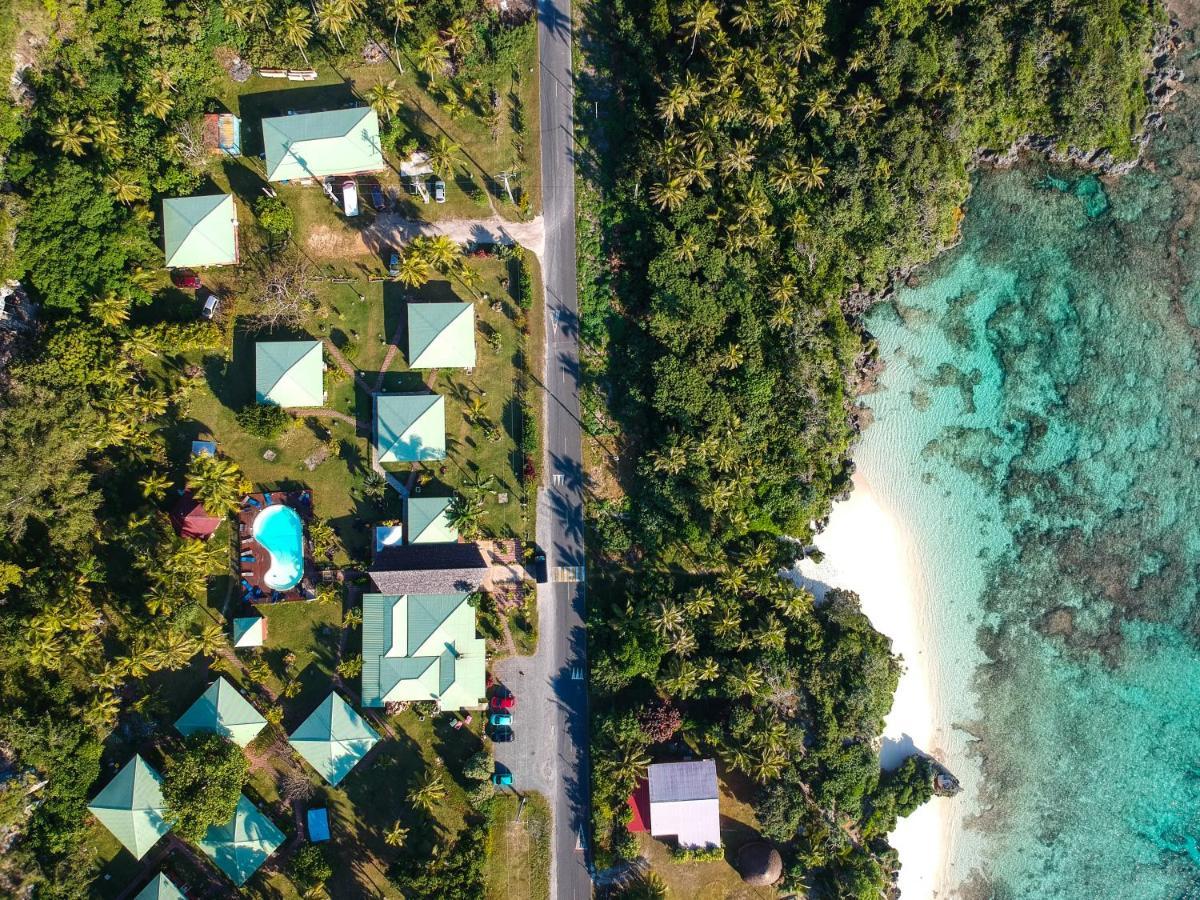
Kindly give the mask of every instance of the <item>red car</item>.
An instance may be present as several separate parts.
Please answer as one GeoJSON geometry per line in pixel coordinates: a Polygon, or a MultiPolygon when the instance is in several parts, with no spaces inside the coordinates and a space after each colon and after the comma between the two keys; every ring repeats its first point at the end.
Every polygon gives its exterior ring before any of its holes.
{"type": "Polygon", "coordinates": [[[490,708],[494,711],[511,711],[515,705],[515,696],[508,694],[503,696],[499,695],[494,695],[490,701],[490,708]]]}
{"type": "Polygon", "coordinates": [[[197,289],[201,287],[201,282],[200,278],[195,272],[185,269],[175,270],[171,273],[171,279],[174,285],[182,289],[197,289]]]}

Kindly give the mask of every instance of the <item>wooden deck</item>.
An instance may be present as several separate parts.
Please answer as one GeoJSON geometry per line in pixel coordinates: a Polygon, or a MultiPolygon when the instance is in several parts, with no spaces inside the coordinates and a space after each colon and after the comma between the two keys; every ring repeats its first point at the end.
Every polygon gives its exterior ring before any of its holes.
{"type": "Polygon", "coordinates": [[[313,599],[315,592],[313,585],[315,571],[311,559],[311,549],[306,533],[304,540],[304,575],[298,585],[285,592],[272,591],[265,583],[265,575],[269,569],[271,561],[269,552],[253,538],[252,526],[255,518],[263,509],[273,505],[285,505],[294,509],[306,526],[312,516],[312,496],[310,490],[289,491],[274,491],[248,494],[244,499],[238,517],[240,589],[245,600],[252,603],[266,603],[313,599]]]}

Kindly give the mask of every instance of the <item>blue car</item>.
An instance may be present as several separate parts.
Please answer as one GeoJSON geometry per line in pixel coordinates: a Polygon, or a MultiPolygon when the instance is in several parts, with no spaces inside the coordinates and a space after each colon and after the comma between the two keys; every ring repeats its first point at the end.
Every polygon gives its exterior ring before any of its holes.
{"type": "Polygon", "coordinates": [[[388,268],[389,276],[393,278],[398,277],[400,270],[400,259],[398,253],[393,250],[390,256],[388,268]]]}
{"type": "Polygon", "coordinates": [[[490,715],[489,720],[490,724],[494,727],[510,726],[512,723],[512,715],[508,713],[494,713],[490,715]]]}

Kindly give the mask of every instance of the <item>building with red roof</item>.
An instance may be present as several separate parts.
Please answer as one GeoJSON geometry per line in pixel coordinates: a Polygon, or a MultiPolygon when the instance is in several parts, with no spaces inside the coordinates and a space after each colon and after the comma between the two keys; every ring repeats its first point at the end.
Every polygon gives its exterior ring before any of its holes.
{"type": "Polygon", "coordinates": [[[186,490],[171,512],[171,520],[178,534],[183,538],[207,539],[215,532],[222,522],[222,517],[210,515],[204,507],[192,494],[190,490],[186,490]]]}

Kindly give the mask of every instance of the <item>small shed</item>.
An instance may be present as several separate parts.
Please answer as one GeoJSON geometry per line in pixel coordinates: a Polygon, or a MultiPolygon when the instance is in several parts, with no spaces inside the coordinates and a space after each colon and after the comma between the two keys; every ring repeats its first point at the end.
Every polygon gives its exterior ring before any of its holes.
{"type": "Polygon", "coordinates": [[[265,642],[267,626],[267,621],[264,616],[236,617],[232,623],[232,631],[234,648],[248,648],[262,646],[265,642]]]}
{"type": "Polygon", "coordinates": [[[307,811],[307,828],[310,841],[315,843],[330,840],[330,834],[327,808],[314,808],[307,811]]]}
{"type": "Polygon", "coordinates": [[[707,848],[721,845],[718,781],[715,760],[692,761],[657,764],[648,766],[650,821],[651,834],[656,837],[674,838],[682,848],[707,848]]]}
{"type": "Polygon", "coordinates": [[[173,508],[170,516],[176,531],[181,537],[204,540],[208,539],[219,527],[223,521],[222,517],[211,515],[188,489],[173,508]]]}

